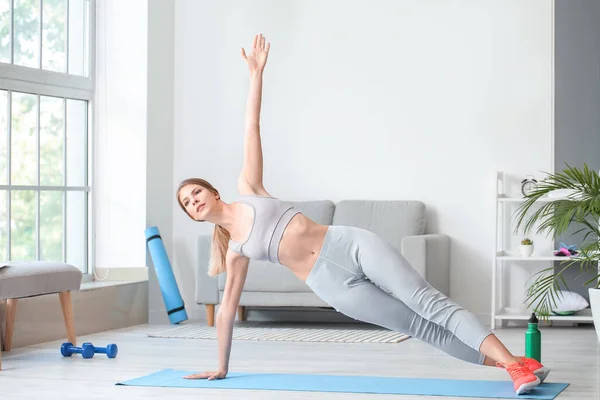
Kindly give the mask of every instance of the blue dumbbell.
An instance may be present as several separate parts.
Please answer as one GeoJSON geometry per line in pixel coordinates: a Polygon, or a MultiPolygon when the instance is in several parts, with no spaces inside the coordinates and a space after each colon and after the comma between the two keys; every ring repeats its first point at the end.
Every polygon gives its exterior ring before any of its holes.
{"type": "Polygon", "coordinates": [[[61,345],[61,354],[65,357],[69,357],[73,354],[82,354],[82,358],[91,358],[95,355],[94,349],[92,345],[88,343],[84,343],[81,347],[75,347],[71,342],[66,342],[61,345]]]}
{"type": "Polygon", "coordinates": [[[108,347],[96,347],[92,345],[92,343],[87,342],[83,345],[88,345],[92,347],[94,352],[94,353],[105,354],[110,358],[114,358],[117,356],[118,350],[118,346],[115,344],[110,344],[106,346],[108,347]]]}

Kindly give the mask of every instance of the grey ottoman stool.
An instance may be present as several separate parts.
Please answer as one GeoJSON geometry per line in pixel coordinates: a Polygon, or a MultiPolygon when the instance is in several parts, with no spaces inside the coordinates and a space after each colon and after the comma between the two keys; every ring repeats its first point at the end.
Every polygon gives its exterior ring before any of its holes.
{"type": "MultiPolygon", "coordinates": [[[[76,338],[71,297],[71,291],[80,289],[82,273],[79,269],[69,264],[57,262],[35,261],[25,261],[21,262],[8,262],[0,264],[0,301],[7,300],[6,317],[6,334],[4,340],[4,350],[11,351],[17,302],[19,298],[31,297],[58,293],[66,328],[68,341],[76,345],[76,338]]],[[[1,347],[2,341],[0,337],[0,371],[1,369],[1,347]]]]}

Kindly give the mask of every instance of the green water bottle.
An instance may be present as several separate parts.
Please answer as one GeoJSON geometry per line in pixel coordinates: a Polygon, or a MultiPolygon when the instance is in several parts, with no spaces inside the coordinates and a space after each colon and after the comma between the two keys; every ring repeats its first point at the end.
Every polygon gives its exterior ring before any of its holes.
{"type": "Polygon", "coordinates": [[[541,333],[538,327],[539,322],[534,312],[531,316],[528,322],[528,328],[525,334],[525,355],[527,358],[531,358],[541,362],[541,333]]]}

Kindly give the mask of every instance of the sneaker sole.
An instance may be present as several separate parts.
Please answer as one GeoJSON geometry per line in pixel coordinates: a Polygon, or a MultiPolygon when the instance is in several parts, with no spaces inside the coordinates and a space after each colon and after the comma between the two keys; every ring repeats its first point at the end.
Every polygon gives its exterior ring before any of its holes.
{"type": "Polygon", "coordinates": [[[540,368],[535,371],[533,371],[534,375],[535,375],[540,379],[541,383],[543,383],[545,379],[546,379],[550,372],[550,369],[546,367],[541,367],[543,368],[540,368]]]}
{"type": "Polygon", "coordinates": [[[529,392],[530,391],[537,387],[541,382],[539,378],[537,376],[535,381],[534,381],[522,384],[516,391],[517,396],[518,395],[529,392]]]}

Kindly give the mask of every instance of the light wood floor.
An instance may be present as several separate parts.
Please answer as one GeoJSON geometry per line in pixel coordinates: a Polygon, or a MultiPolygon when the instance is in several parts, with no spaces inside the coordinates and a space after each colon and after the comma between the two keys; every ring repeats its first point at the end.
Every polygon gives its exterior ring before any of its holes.
{"type": "MultiPolygon", "coordinates": [[[[0,399],[114,399],[118,396],[127,399],[246,399],[388,399],[439,400],[444,398],[440,397],[301,392],[224,390],[114,386],[116,382],[138,377],[166,368],[189,370],[213,369],[216,365],[217,350],[216,341],[208,340],[147,338],[147,333],[169,327],[144,325],[131,328],[78,337],[79,343],[90,341],[99,347],[113,342],[119,345],[119,356],[112,360],[101,354],[86,360],[78,356],[63,359],[59,350],[61,341],[14,349],[8,353],[3,353],[0,377],[0,399]]],[[[358,344],[234,341],[230,370],[242,372],[309,373],[441,378],[495,380],[509,379],[506,372],[496,368],[475,366],[452,358],[415,339],[410,339],[398,344],[358,344]]],[[[600,400],[600,346],[592,326],[576,327],[555,327],[543,329],[542,361],[553,370],[547,381],[554,382],[567,382],[571,384],[557,399],[564,400],[600,400]]],[[[524,346],[524,329],[510,328],[496,331],[499,338],[515,353],[522,353],[524,346]]]]}

